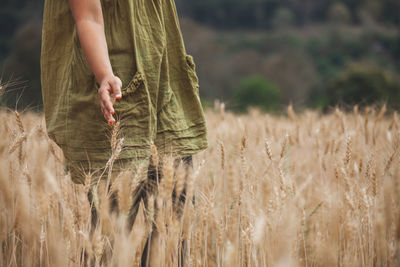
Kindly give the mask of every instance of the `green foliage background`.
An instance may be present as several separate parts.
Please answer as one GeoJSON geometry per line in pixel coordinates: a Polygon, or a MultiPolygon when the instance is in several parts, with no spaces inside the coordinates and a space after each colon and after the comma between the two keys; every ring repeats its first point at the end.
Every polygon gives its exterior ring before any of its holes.
{"type": "MultiPolygon", "coordinates": [[[[278,109],[292,102],[296,106],[320,107],[324,110],[337,104],[345,105],[354,103],[387,102],[391,107],[400,109],[397,99],[400,81],[400,1],[396,0],[183,0],[176,0],[187,49],[194,57],[197,64],[200,81],[200,94],[205,106],[211,105],[214,99],[218,98],[226,103],[227,108],[236,109],[253,105],[268,106],[267,110],[278,109]],[[254,103],[251,95],[273,87],[278,89],[279,95],[271,105],[266,98],[263,103],[254,103]],[[258,85],[250,86],[245,85],[251,81],[255,84],[258,79],[258,85]],[[238,88],[243,88],[238,95],[238,88]]],[[[13,107],[41,110],[40,77],[40,54],[41,22],[43,1],[31,0],[3,0],[0,12],[0,68],[3,82],[16,79],[24,83],[14,87],[10,87],[2,100],[3,104],[13,107]]]]}
{"type": "Polygon", "coordinates": [[[264,111],[268,111],[270,112],[275,110],[279,107],[280,99],[280,90],[278,86],[271,82],[267,80],[262,76],[258,75],[253,75],[247,77],[241,81],[238,87],[234,89],[233,94],[234,105],[232,105],[234,110],[242,112],[247,111],[247,107],[253,106],[257,107],[264,111]]]}

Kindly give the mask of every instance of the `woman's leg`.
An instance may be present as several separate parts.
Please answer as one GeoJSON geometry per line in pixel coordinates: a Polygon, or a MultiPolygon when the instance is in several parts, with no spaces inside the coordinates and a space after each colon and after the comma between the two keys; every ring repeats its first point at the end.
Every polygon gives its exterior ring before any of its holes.
{"type": "MultiPolygon", "coordinates": [[[[189,155],[181,158],[185,171],[185,175],[184,180],[185,178],[184,185],[182,191],[178,197],[177,195],[176,188],[174,188],[172,196],[174,207],[175,212],[177,212],[178,216],[179,219],[182,214],[184,205],[186,200],[187,182],[187,176],[189,172],[189,168],[193,168],[193,160],[191,155],[189,155]]],[[[175,168],[177,168],[179,163],[178,161],[178,163],[175,168]]],[[[194,200],[193,198],[192,201],[194,200]]]]}
{"type": "MultiPolygon", "coordinates": [[[[181,193],[178,198],[177,195],[176,188],[174,188],[173,193],[173,200],[175,209],[174,209],[180,219],[183,214],[183,208],[184,208],[187,196],[187,185],[189,170],[189,168],[193,168],[193,160],[191,155],[181,158],[184,165],[185,173],[185,182],[184,187],[181,193]]],[[[178,254],[179,256],[179,266],[185,266],[186,264],[187,242],[184,238],[180,245],[180,249],[178,254]]],[[[194,196],[191,200],[194,205],[194,196]]]]}
{"type": "MultiPolygon", "coordinates": [[[[160,180],[162,175],[160,171],[157,172],[156,166],[150,158],[150,163],[148,169],[147,181],[145,181],[145,185],[141,186],[140,192],[134,193],[135,194],[143,194],[144,202],[147,208],[147,197],[151,194],[155,194],[157,191],[157,180],[160,180]]],[[[149,266],[150,249],[149,248],[152,238],[155,234],[156,228],[152,221],[152,231],[151,229],[152,234],[147,238],[142,254],[141,259],[141,266],[149,266]]],[[[132,217],[136,217],[140,203],[140,199],[136,200],[136,196],[134,194],[134,199],[133,208],[134,213],[132,213],[132,217]]],[[[132,218],[133,221],[129,224],[133,226],[134,218],[132,218]]],[[[159,170],[161,169],[159,166],[159,170]]]]}
{"type": "MultiPolygon", "coordinates": [[[[91,228],[90,233],[91,235],[97,226],[98,226],[99,222],[99,217],[97,208],[94,202],[94,196],[93,187],[88,190],[87,197],[89,202],[91,213],[91,228]]],[[[117,192],[113,192],[110,197],[109,202],[110,200],[110,214],[114,212],[118,213],[118,209],[117,192]]]]}
{"type": "Polygon", "coordinates": [[[155,167],[150,158],[150,162],[148,166],[147,173],[147,179],[143,181],[137,186],[132,194],[132,205],[130,208],[128,216],[128,227],[130,231],[138,214],[139,208],[141,200],[143,200],[146,208],[147,208],[147,200],[150,194],[155,194],[157,187],[157,176],[158,174],[155,167]]]}
{"type": "MultiPolygon", "coordinates": [[[[183,209],[186,199],[186,179],[185,184],[183,189],[178,199],[175,188],[174,188],[172,196],[173,203],[174,207],[174,211],[177,212],[179,218],[182,215],[183,209]]],[[[149,246],[151,246],[152,241],[158,236],[157,229],[153,223],[152,234],[146,241],[141,260],[141,266],[149,266],[149,260],[150,262],[149,255],[150,255],[149,246]]],[[[192,155],[191,155],[175,159],[174,166],[175,170],[177,169],[182,159],[182,164],[184,164],[185,174],[185,180],[188,174],[189,168],[193,167],[192,155]]],[[[180,256],[180,266],[185,266],[186,245],[186,241],[184,239],[180,245],[181,247],[179,254],[180,256]]],[[[160,180],[162,178],[161,171],[157,174],[154,166],[150,165],[149,168],[149,180],[153,181],[156,186],[156,174],[160,180]]]]}

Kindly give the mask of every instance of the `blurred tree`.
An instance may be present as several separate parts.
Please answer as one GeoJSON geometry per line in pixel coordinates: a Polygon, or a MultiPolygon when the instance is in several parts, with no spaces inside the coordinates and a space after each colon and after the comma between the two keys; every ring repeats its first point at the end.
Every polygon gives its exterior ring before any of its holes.
{"type": "Polygon", "coordinates": [[[347,6],[340,2],[334,2],[329,9],[329,20],[334,23],[337,24],[348,24],[351,20],[351,15],[349,10],[347,7],[347,6]]]}
{"type": "Polygon", "coordinates": [[[41,37],[41,21],[31,21],[18,30],[13,41],[13,48],[11,53],[5,62],[4,67],[5,79],[17,79],[20,81],[26,81],[26,87],[10,88],[9,89],[4,96],[7,105],[14,108],[18,103],[18,107],[24,108],[29,106],[34,109],[38,109],[41,108],[42,102],[40,76],[40,59],[41,37]]]}
{"type": "Polygon", "coordinates": [[[16,31],[23,25],[29,21],[33,19],[40,20],[42,15],[42,9],[43,1],[29,0],[2,0],[1,4],[0,15],[0,67],[4,60],[10,52],[11,48],[11,41],[16,31]]]}
{"type": "Polygon", "coordinates": [[[358,12],[358,16],[360,20],[363,24],[367,26],[375,24],[380,20],[382,12],[382,4],[380,1],[374,0],[367,0],[359,10],[358,12]]]}
{"type": "Polygon", "coordinates": [[[235,110],[241,112],[246,111],[248,107],[253,106],[258,107],[265,111],[271,111],[275,110],[279,107],[280,103],[280,91],[279,87],[262,76],[258,75],[252,75],[245,78],[241,81],[239,86],[233,92],[233,102],[231,106],[235,110]]]}
{"type": "Polygon", "coordinates": [[[380,68],[380,67],[358,64],[349,67],[329,84],[327,88],[327,95],[328,99],[327,103],[331,105],[335,105],[338,103],[350,104],[369,105],[381,101],[387,102],[391,106],[395,108],[399,108],[400,100],[400,82],[394,75],[387,71],[380,68]]]}
{"type": "Polygon", "coordinates": [[[264,60],[258,71],[280,87],[280,102],[285,105],[292,103],[295,107],[303,106],[306,102],[309,89],[319,81],[318,73],[312,61],[305,53],[300,50],[291,49],[287,51],[278,53],[274,53],[264,60]]]}
{"type": "Polygon", "coordinates": [[[276,9],[274,16],[272,20],[272,24],[274,28],[286,28],[292,26],[295,22],[295,17],[293,13],[290,9],[283,7],[276,9]]]}
{"type": "Polygon", "coordinates": [[[368,0],[339,0],[341,1],[336,0],[337,2],[341,2],[344,6],[345,5],[348,10],[349,10],[350,16],[351,21],[357,23],[359,22],[358,12],[367,1],[370,1],[368,0]]]}
{"type": "Polygon", "coordinates": [[[382,4],[382,19],[385,23],[392,24],[396,25],[399,29],[400,27],[400,1],[398,0],[380,0],[382,4]]]}
{"type": "Polygon", "coordinates": [[[270,27],[270,19],[273,15],[275,10],[279,5],[279,1],[275,0],[200,0],[202,1],[194,0],[187,0],[185,1],[179,1],[182,8],[188,15],[201,22],[221,28],[227,28],[238,27],[242,28],[261,27],[270,27]]]}

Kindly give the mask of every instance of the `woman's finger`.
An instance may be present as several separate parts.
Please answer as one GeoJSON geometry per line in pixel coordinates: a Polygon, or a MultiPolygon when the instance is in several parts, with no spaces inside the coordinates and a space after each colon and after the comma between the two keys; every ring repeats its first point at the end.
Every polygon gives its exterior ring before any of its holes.
{"type": "Polygon", "coordinates": [[[122,85],[122,84],[121,80],[117,77],[115,79],[111,81],[111,87],[113,96],[117,99],[121,99],[122,97],[121,89],[122,85]]]}
{"type": "Polygon", "coordinates": [[[110,114],[114,114],[115,113],[112,102],[111,101],[110,97],[107,97],[109,98],[104,100],[104,105],[106,109],[107,109],[110,114]]]}
{"type": "Polygon", "coordinates": [[[103,108],[102,112],[103,112],[104,117],[107,121],[109,125],[112,125],[115,121],[115,119],[114,118],[106,108],[103,108]]]}
{"type": "Polygon", "coordinates": [[[112,114],[116,113],[115,112],[113,106],[112,99],[111,101],[110,91],[105,89],[100,88],[99,91],[100,102],[102,102],[105,108],[112,114]]]}
{"type": "Polygon", "coordinates": [[[107,107],[106,109],[103,102],[101,102],[101,110],[105,119],[107,120],[108,124],[112,125],[113,122],[115,122],[115,120],[108,110],[107,107]]]}
{"type": "Polygon", "coordinates": [[[103,105],[101,105],[101,110],[103,115],[106,120],[108,120],[107,117],[107,112],[103,105]]]}

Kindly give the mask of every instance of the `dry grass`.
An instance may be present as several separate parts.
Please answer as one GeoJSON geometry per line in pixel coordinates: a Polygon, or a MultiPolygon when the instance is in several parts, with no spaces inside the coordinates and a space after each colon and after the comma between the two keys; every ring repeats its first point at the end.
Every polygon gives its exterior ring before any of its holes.
{"type": "MultiPolygon", "coordinates": [[[[235,116],[220,106],[215,111],[206,110],[209,133],[209,148],[194,157],[194,168],[185,182],[182,169],[174,176],[172,161],[167,160],[164,169],[166,178],[160,182],[160,194],[141,204],[137,219],[131,231],[126,230],[127,211],[132,202],[131,195],[137,185],[138,173],[123,172],[111,187],[116,192],[121,211],[118,215],[109,212],[109,202],[104,183],[97,186],[100,227],[91,230],[89,203],[86,196],[89,187],[72,184],[68,175],[64,175],[62,152],[46,137],[42,115],[0,112],[0,243],[0,266],[85,266],[86,261],[91,260],[95,266],[138,266],[146,235],[153,234],[149,223],[154,223],[158,230],[156,241],[151,246],[152,266],[178,266],[180,240],[187,239],[186,261],[192,266],[399,266],[400,262],[400,169],[399,165],[400,123],[396,113],[388,113],[385,107],[380,110],[370,108],[360,111],[356,106],[351,114],[339,110],[323,116],[311,110],[298,114],[290,107],[287,116],[278,117],[252,110],[248,115],[235,116]],[[171,210],[171,195],[174,185],[179,194],[186,182],[188,196],[195,195],[195,203],[187,201],[180,219],[171,210]]],[[[157,148],[152,145],[153,159],[158,162],[157,148]]],[[[111,144],[114,149],[119,146],[119,141],[112,137],[111,144]]]]}

